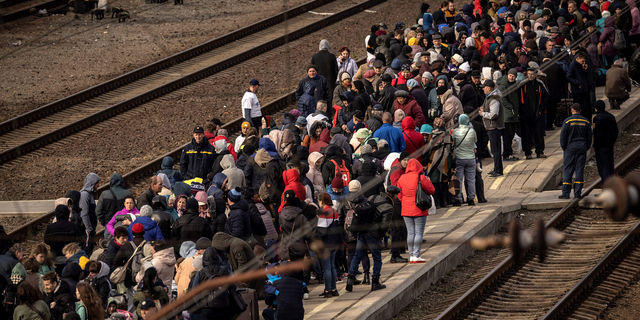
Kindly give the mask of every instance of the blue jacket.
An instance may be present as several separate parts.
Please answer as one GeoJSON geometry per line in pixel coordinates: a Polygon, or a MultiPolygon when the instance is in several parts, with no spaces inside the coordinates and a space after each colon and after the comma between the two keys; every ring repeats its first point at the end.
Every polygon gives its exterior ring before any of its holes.
{"type": "Polygon", "coordinates": [[[192,142],[185,146],[182,152],[180,160],[180,170],[184,176],[185,181],[198,177],[206,180],[207,174],[211,172],[216,153],[214,148],[205,136],[200,144],[196,143],[195,138],[192,138],[192,142]]]}
{"type": "Polygon", "coordinates": [[[144,216],[139,216],[133,223],[129,225],[128,229],[129,235],[129,241],[132,241],[133,239],[132,227],[136,224],[142,224],[145,230],[144,238],[146,241],[165,240],[160,229],[155,221],[148,217],[144,216]]]}
{"type": "Polygon", "coordinates": [[[586,74],[587,70],[583,69],[583,67],[578,62],[574,60],[569,66],[568,71],[566,77],[567,81],[571,83],[571,87],[572,93],[588,93],[588,80],[586,74]]]}
{"type": "Polygon", "coordinates": [[[394,127],[389,123],[384,123],[379,129],[374,132],[373,136],[374,138],[383,139],[387,141],[391,152],[400,152],[405,150],[406,146],[402,131],[394,127]]]}
{"type": "Polygon", "coordinates": [[[345,186],[343,189],[342,193],[340,194],[335,193],[332,188],[331,185],[328,185],[326,189],[326,191],[330,196],[332,201],[338,201],[348,196],[349,192],[349,190],[348,186],[345,186]]]}
{"type": "Polygon", "coordinates": [[[304,94],[299,98],[298,103],[298,109],[301,113],[301,117],[302,116],[306,118],[309,115],[314,113],[316,109],[316,101],[314,97],[314,92],[315,94],[316,87],[315,83],[311,82],[306,82],[304,86],[304,94]]]}
{"type": "Polygon", "coordinates": [[[586,152],[591,147],[592,139],[592,134],[591,123],[585,118],[579,114],[575,114],[565,119],[561,131],[560,140],[561,146],[564,151],[577,152],[586,152]]]}

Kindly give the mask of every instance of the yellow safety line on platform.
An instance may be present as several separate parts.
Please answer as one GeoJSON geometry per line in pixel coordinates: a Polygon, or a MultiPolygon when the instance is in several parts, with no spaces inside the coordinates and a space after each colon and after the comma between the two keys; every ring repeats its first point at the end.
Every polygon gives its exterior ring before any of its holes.
{"type": "MultiPolygon", "coordinates": [[[[334,297],[327,299],[325,302],[315,308],[308,314],[304,317],[305,320],[310,318],[314,315],[322,310],[322,309],[330,304],[337,299],[337,297],[334,297]]],[[[346,289],[343,289],[339,291],[339,294],[342,295],[346,294],[346,289]]]]}
{"type": "Polygon", "coordinates": [[[498,189],[498,188],[503,181],[506,175],[516,166],[524,162],[524,160],[519,160],[519,161],[513,164],[506,167],[505,168],[503,172],[503,176],[497,177],[496,179],[493,183],[490,188],[491,190],[495,190],[498,189]]]}
{"type": "Polygon", "coordinates": [[[453,207],[447,210],[447,212],[439,219],[445,219],[449,217],[452,213],[458,209],[458,207],[453,207]]]}
{"type": "Polygon", "coordinates": [[[561,131],[562,130],[557,130],[557,132],[547,139],[545,139],[545,144],[549,143],[550,141],[554,139],[558,136],[560,135],[561,131]]]}

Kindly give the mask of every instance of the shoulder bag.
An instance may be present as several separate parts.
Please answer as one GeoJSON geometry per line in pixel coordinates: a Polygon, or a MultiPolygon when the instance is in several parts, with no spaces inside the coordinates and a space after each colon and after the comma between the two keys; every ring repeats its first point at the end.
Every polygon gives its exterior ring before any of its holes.
{"type": "Polygon", "coordinates": [[[415,203],[417,207],[421,210],[428,210],[431,208],[432,204],[432,199],[430,195],[426,193],[426,192],[422,187],[420,182],[422,174],[423,173],[419,173],[418,177],[416,194],[415,199],[415,203]]]}
{"type": "Polygon", "coordinates": [[[110,282],[116,284],[124,282],[126,277],[127,272],[126,272],[129,265],[139,249],[145,245],[146,241],[144,239],[136,248],[131,256],[126,263],[122,266],[115,269],[111,274],[109,278],[110,282]]]}

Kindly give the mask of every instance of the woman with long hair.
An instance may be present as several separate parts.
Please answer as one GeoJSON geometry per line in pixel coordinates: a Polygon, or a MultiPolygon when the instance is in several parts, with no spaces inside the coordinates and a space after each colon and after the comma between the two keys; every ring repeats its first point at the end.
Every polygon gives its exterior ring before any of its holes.
{"type": "Polygon", "coordinates": [[[38,319],[47,320],[51,319],[49,308],[45,302],[41,300],[41,296],[37,289],[27,282],[22,282],[17,289],[17,297],[19,301],[19,304],[14,311],[13,316],[13,320],[29,320],[38,319]]]}
{"type": "Polygon", "coordinates": [[[150,267],[145,271],[142,282],[138,290],[135,294],[133,298],[133,304],[136,308],[136,312],[139,319],[142,318],[140,310],[140,306],[142,302],[146,299],[158,300],[161,306],[167,305],[170,301],[167,293],[164,288],[156,284],[158,274],[156,268],[150,267]]]}
{"type": "Polygon", "coordinates": [[[100,320],[104,319],[104,311],[101,299],[93,288],[89,283],[85,282],[77,283],[76,292],[76,296],[79,301],[76,304],[76,313],[80,316],[81,320],[100,320]]]}

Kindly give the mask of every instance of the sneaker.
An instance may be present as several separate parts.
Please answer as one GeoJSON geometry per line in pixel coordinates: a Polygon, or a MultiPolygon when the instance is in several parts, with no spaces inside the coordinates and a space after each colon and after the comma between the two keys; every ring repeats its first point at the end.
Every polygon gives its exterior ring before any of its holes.
{"type": "Polygon", "coordinates": [[[316,280],[316,277],[312,274],[311,276],[310,274],[310,279],[312,280],[316,280]]]}
{"type": "Polygon", "coordinates": [[[414,257],[413,260],[412,264],[413,263],[425,263],[426,261],[426,260],[420,257],[414,257]]]}
{"type": "Polygon", "coordinates": [[[459,201],[454,201],[453,205],[454,207],[458,207],[461,206],[461,202],[459,201]]]}
{"type": "Polygon", "coordinates": [[[540,158],[547,158],[547,155],[543,154],[537,154],[537,156],[535,157],[540,158]]]}
{"type": "Polygon", "coordinates": [[[511,156],[509,156],[503,159],[503,161],[516,161],[520,159],[518,157],[514,157],[512,154],[511,156]]]}
{"type": "Polygon", "coordinates": [[[414,259],[414,257],[412,256],[410,256],[409,261],[409,263],[413,263],[414,259]]]}
{"type": "Polygon", "coordinates": [[[332,297],[333,296],[338,296],[340,295],[338,291],[336,290],[331,290],[332,297]]]}
{"type": "Polygon", "coordinates": [[[318,296],[322,297],[327,298],[333,297],[333,296],[330,291],[323,290],[325,291],[318,296]]]}
{"type": "Polygon", "coordinates": [[[391,263],[408,263],[409,261],[409,260],[400,256],[396,257],[392,257],[390,260],[391,263]]]}
{"type": "Polygon", "coordinates": [[[309,298],[309,293],[304,293],[303,298],[304,300],[308,300],[309,298]]]}

